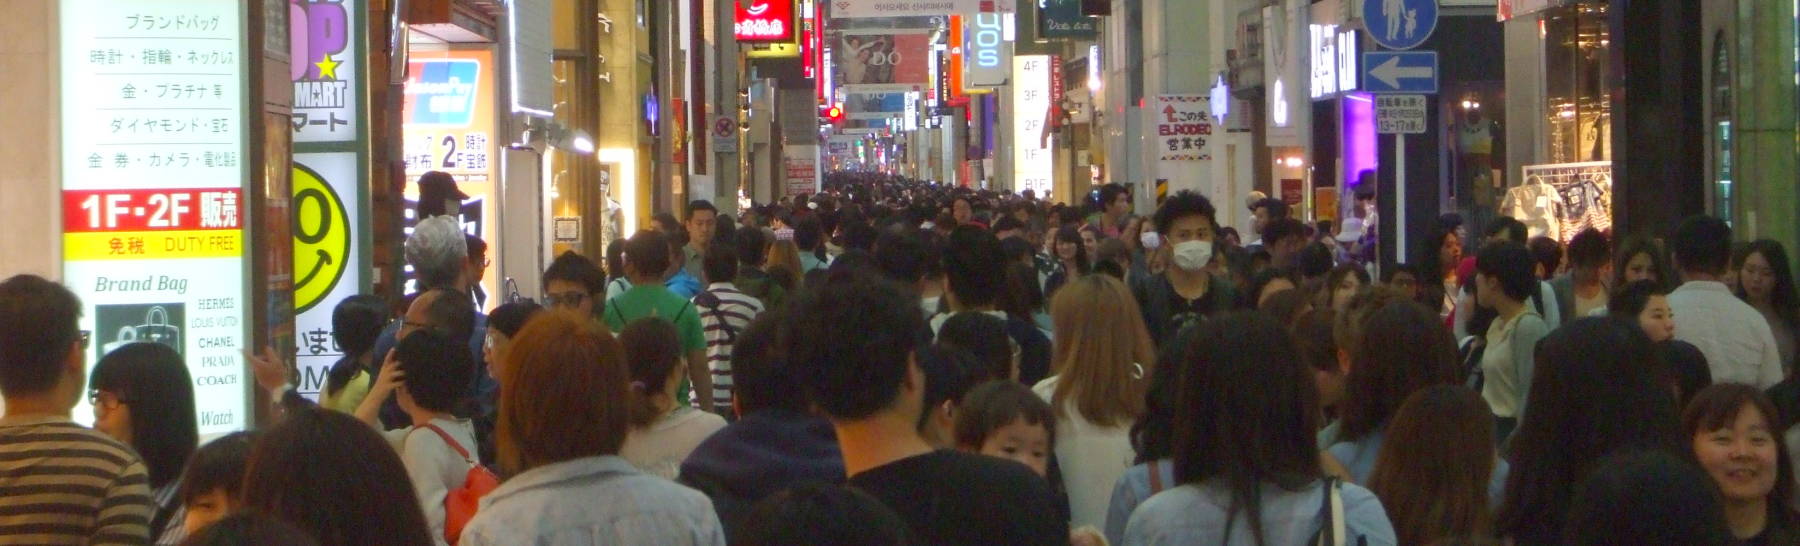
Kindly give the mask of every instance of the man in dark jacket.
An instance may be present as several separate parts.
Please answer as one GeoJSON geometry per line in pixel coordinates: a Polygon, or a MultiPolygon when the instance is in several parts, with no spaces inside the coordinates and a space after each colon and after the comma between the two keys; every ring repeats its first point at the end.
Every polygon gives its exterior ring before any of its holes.
{"type": "Polygon", "coordinates": [[[708,495],[729,536],[737,536],[743,517],[756,502],[776,492],[805,482],[844,483],[846,474],[832,423],[808,412],[810,402],[793,387],[797,383],[790,370],[771,356],[783,317],[779,311],[763,313],[739,336],[732,355],[734,406],[740,418],[704,441],[691,453],[681,467],[680,482],[708,495]]]}

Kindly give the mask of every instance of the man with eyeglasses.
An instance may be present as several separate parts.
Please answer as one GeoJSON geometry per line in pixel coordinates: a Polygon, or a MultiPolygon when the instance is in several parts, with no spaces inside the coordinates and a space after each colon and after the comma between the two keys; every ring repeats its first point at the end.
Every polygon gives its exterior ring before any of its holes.
{"type": "Polygon", "coordinates": [[[596,310],[605,293],[606,277],[604,272],[591,260],[570,250],[557,257],[545,271],[542,278],[546,305],[552,309],[571,310],[583,316],[598,318],[596,310]]]}
{"type": "Polygon", "coordinates": [[[150,540],[150,521],[155,509],[149,489],[147,467],[129,447],[71,420],[71,411],[84,394],[90,333],[77,329],[82,306],[74,294],[57,284],[34,275],[19,275],[0,283],[0,397],[4,397],[4,417],[0,417],[0,446],[5,446],[0,462],[0,491],[14,492],[3,497],[6,509],[0,512],[0,535],[6,543],[53,544],[145,544],[150,540]]]}

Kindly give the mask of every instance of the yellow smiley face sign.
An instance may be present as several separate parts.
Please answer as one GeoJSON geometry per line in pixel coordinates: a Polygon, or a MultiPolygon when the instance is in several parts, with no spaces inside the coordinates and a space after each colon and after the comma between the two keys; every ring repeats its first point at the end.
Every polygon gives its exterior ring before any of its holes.
{"type": "Polygon", "coordinates": [[[292,231],[294,238],[294,293],[296,313],[303,313],[320,303],[335,287],[343,277],[350,259],[351,226],[343,203],[336,191],[319,174],[296,162],[293,172],[293,200],[291,204],[294,217],[292,231]]]}

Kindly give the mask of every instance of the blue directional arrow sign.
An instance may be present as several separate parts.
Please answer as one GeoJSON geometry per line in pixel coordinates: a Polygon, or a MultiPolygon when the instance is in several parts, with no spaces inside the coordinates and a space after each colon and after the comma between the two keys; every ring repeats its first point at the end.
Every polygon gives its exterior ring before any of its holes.
{"type": "Polygon", "coordinates": [[[1381,46],[1391,49],[1400,50],[1410,49],[1421,45],[1433,32],[1437,23],[1439,8],[1437,0],[1363,0],[1363,18],[1372,39],[1381,46]]]}
{"type": "Polygon", "coordinates": [[[1363,53],[1363,90],[1372,93],[1391,93],[1434,94],[1438,92],[1438,62],[1437,53],[1433,51],[1373,51],[1363,53]]]}

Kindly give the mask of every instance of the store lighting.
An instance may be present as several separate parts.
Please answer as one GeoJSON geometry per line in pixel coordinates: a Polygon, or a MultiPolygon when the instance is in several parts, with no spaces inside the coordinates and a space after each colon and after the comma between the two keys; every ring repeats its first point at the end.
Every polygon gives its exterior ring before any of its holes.
{"type": "Polygon", "coordinates": [[[1291,157],[1284,158],[1278,161],[1278,164],[1291,168],[1301,168],[1304,164],[1304,159],[1298,156],[1289,156],[1291,157]]]}
{"type": "Polygon", "coordinates": [[[608,148],[599,150],[599,161],[617,164],[619,169],[613,180],[614,186],[619,188],[622,206],[625,210],[622,216],[624,225],[620,231],[626,237],[636,233],[638,226],[638,220],[636,216],[638,191],[635,178],[635,148],[608,148]]]}

